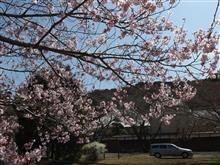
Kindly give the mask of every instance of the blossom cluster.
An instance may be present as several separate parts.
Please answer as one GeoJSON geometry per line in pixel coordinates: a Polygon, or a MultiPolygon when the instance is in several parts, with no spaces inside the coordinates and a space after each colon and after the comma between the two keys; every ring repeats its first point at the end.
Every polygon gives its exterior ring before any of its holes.
{"type": "MultiPolygon", "coordinates": [[[[54,140],[56,140],[61,143],[65,143],[69,141],[71,135],[77,138],[79,143],[83,143],[88,142],[88,138],[92,135],[93,131],[97,126],[96,120],[101,113],[97,112],[92,104],[92,100],[88,98],[84,89],[81,81],[73,78],[71,71],[59,64],[53,66],[56,69],[56,73],[51,70],[51,68],[46,68],[32,74],[26,82],[18,88],[14,99],[9,100],[9,106],[0,106],[0,159],[9,164],[34,164],[38,161],[40,161],[46,150],[47,144],[54,140]],[[23,145],[25,151],[21,153],[21,148],[18,147],[14,138],[17,132],[22,131],[26,126],[21,124],[18,119],[20,118],[29,120],[30,122],[37,123],[36,132],[37,130],[37,137],[28,137],[23,145]],[[35,138],[40,139],[39,143],[35,138]]],[[[2,94],[2,99],[7,97],[2,94]]]]}

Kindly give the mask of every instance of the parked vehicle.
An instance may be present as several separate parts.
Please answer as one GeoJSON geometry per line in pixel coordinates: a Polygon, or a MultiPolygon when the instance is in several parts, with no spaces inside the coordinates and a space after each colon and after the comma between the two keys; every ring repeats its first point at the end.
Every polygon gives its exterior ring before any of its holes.
{"type": "Polygon", "coordinates": [[[150,149],[150,154],[151,156],[155,156],[157,158],[161,158],[163,156],[182,156],[182,158],[188,158],[193,156],[193,153],[191,149],[182,148],[175,145],[176,144],[166,143],[158,143],[156,144],[151,144],[150,149]]]}

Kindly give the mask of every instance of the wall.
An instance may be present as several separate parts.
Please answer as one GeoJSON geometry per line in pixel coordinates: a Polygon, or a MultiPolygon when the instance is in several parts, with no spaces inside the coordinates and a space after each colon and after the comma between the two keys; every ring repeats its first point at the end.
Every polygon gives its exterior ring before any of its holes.
{"type": "Polygon", "coordinates": [[[193,149],[191,150],[196,151],[219,151],[220,149],[220,137],[195,137],[197,138],[185,139],[186,140],[182,139],[183,140],[177,139],[157,139],[152,141],[146,140],[148,141],[130,140],[125,140],[127,139],[121,140],[116,140],[118,139],[112,140],[103,140],[102,143],[105,143],[107,147],[108,151],[109,152],[113,152],[111,153],[118,152],[124,153],[131,152],[147,152],[149,149],[149,145],[152,143],[173,143],[181,147],[193,149]]]}

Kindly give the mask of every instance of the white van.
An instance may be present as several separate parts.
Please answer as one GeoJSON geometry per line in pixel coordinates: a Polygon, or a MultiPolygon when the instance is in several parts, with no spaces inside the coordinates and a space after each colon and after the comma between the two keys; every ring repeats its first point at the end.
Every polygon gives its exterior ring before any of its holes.
{"type": "Polygon", "coordinates": [[[194,156],[193,155],[193,153],[191,149],[182,148],[175,145],[176,144],[166,143],[159,143],[155,144],[151,144],[150,149],[150,154],[151,156],[155,156],[157,158],[161,158],[163,156],[182,156],[182,158],[186,158],[194,156]]]}

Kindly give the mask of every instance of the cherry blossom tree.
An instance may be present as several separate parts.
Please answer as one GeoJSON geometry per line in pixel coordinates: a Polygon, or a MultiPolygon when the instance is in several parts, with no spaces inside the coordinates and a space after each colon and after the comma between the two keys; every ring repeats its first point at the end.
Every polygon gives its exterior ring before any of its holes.
{"type": "Polygon", "coordinates": [[[0,84],[1,89],[0,104],[0,131],[1,129],[0,136],[0,159],[4,161],[7,164],[26,164],[28,161],[31,165],[32,164],[36,161],[40,160],[42,155],[42,151],[43,151],[41,147],[28,151],[21,155],[18,153],[18,149],[16,144],[15,141],[14,136],[18,129],[19,128],[18,119],[14,111],[11,103],[12,101],[12,96],[10,92],[9,87],[6,82],[0,84]]]}
{"type": "MultiPolygon", "coordinates": [[[[0,67],[2,76],[8,76],[9,72],[38,74],[38,70],[42,70],[42,83],[35,77],[29,79],[27,83],[18,90],[17,97],[20,103],[16,102],[17,112],[24,117],[37,122],[37,128],[42,145],[54,138],[65,143],[69,138],[69,133],[74,132],[78,137],[91,134],[87,121],[95,117],[96,113],[90,100],[84,98],[80,83],[86,77],[93,77],[95,82],[113,82],[120,86],[133,86],[139,82],[146,82],[144,98],[145,102],[150,105],[150,112],[147,110],[140,113],[133,102],[125,101],[127,91],[119,88],[110,101],[100,102],[95,109],[101,110],[105,113],[113,113],[128,124],[133,124],[134,120],[131,115],[124,114],[137,113],[146,121],[151,117],[161,116],[166,107],[175,106],[183,99],[189,99],[196,93],[188,84],[185,78],[198,79],[202,77],[213,76],[219,60],[219,52],[218,48],[219,34],[215,31],[220,22],[216,19],[219,4],[219,0],[215,11],[213,21],[208,30],[197,30],[190,38],[184,26],[184,20],[182,26],[176,26],[170,19],[170,11],[179,3],[174,0],[156,0],[152,1],[146,0],[56,0],[52,1],[46,0],[26,0],[22,1],[16,0],[6,1],[2,0],[0,4],[0,67]],[[155,81],[163,82],[153,94],[150,90],[155,81]],[[59,62],[71,64],[68,70],[59,65],[54,65],[59,62]],[[165,81],[174,81],[173,89],[166,85],[165,81]],[[75,114],[74,107],[79,106],[82,114],[75,114]],[[76,80],[71,78],[72,74],[70,70],[75,74],[80,75],[76,80]],[[79,126],[78,122],[82,118],[86,118],[79,126]],[[123,113],[119,107],[130,113],[123,113]],[[44,69],[47,64],[51,70],[44,69]],[[48,126],[43,122],[50,121],[48,126]],[[44,79],[48,84],[44,85],[44,79]],[[68,89],[74,89],[75,93],[68,89]],[[52,71],[54,76],[50,76],[52,71]]],[[[6,132],[9,138],[7,142],[13,144],[13,152],[17,150],[10,135],[6,132]]],[[[160,119],[168,124],[172,116],[168,115],[160,119]]],[[[9,124],[11,128],[6,130],[17,130],[17,124],[9,124]]],[[[0,121],[7,123],[11,122],[10,118],[3,117],[0,121]]],[[[36,150],[31,150],[28,154],[35,152],[39,155],[43,148],[36,150]]],[[[3,156],[7,152],[1,150],[3,156]]],[[[6,123],[1,129],[7,128],[6,123]]],[[[5,110],[1,110],[3,116],[5,110]]],[[[5,138],[5,134],[0,140],[5,138]]],[[[3,160],[13,160],[7,158],[3,160]]],[[[17,123],[15,119],[12,121],[17,123]]]]}
{"type": "MultiPolygon", "coordinates": [[[[30,164],[40,160],[43,154],[46,150],[47,144],[52,141],[56,141],[61,143],[65,143],[69,141],[71,134],[81,143],[88,141],[88,137],[93,133],[93,129],[97,127],[96,119],[103,113],[98,113],[92,105],[92,100],[87,97],[81,81],[74,79],[71,71],[58,64],[52,66],[55,70],[44,68],[30,75],[26,83],[19,87],[16,93],[15,99],[8,99],[8,107],[13,106],[11,111],[12,114],[4,115],[5,111],[9,113],[10,111],[1,107],[1,147],[0,158],[4,160],[6,163],[13,164],[23,164],[28,163],[30,164]],[[27,130],[32,133],[26,134],[25,135],[24,130],[27,126],[31,125],[31,129],[27,130]],[[19,137],[18,146],[16,143],[16,138],[14,138],[16,130],[19,137]],[[60,77],[56,74],[63,75],[60,77]]],[[[2,97],[7,99],[9,96],[6,97],[3,92],[2,97]]],[[[5,105],[6,109],[7,105],[5,105]]]]}
{"type": "Polygon", "coordinates": [[[69,132],[73,133],[78,137],[80,141],[85,140],[84,138],[91,134],[91,129],[96,127],[96,123],[92,121],[99,116],[98,115],[92,105],[92,100],[87,97],[82,85],[82,82],[73,78],[71,71],[58,65],[53,66],[60,69],[55,72],[63,76],[59,77],[50,69],[43,69],[31,76],[27,83],[20,87],[17,92],[16,98],[16,102],[17,110],[24,115],[24,117],[31,119],[35,119],[38,125],[37,130],[42,133],[41,141],[46,142],[51,139],[56,139],[61,142],[67,142],[69,138],[69,132]],[[50,123],[45,124],[46,121],[50,121],[50,123]],[[50,128],[48,131],[47,127],[50,128]]]}
{"type": "MultiPolygon", "coordinates": [[[[116,89],[105,91],[107,90],[97,90],[93,92],[94,97],[101,102],[101,100],[106,100],[105,105],[110,104],[114,105],[115,108],[109,111],[103,121],[104,124],[111,122],[112,124],[115,120],[119,120],[119,123],[122,123],[123,126],[132,128],[133,132],[137,137],[140,142],[143,143],[143,146],[146,150],[146,143],[150,141],[146,136],[150,136],[152,141],[157,136],[161,128],[162,124],[169,125],[171,121],[175,116],[175,114],[180,112],[184,108],[184,103],[188,101],[195,96],[196,90],[192,87],[186,84],[188,82],[180,81],[175,81],[171,82],[165,82],[167,83],[156,82],[149,88],[144,87],[149,85],[145,83],[136,84],[138,85],[132,87],[115,90],[116,89]],[[154,126],[156,121],[158,124],[158,128],[154,126]],[[151,125],[153,121],[154,129],[153,131],[151,125]],[[142,89],[142,91],[139,90],[142,89]]],[[[108,106],[105,106],[106,109],[108,106]]],[[[105,127],[102,128],[105,129],[105,127]]]]}
{"type": "Polygon", "coordinates": [[[117,1],[113,0],[79,0],[75,1],[61,0],[57,0],[52,2],[47,0],[21,1],[14,0],[12,1],[1,1],[1,9],[0,13],[1,19],[0,49],[1,57],[1,68],[5,70],[28,71],[33,71],[40,67],[44,63],[50,64],[54,59],[62,61],[67,60],[73,63],[72,68],[83,72],[95,77],[100,81],[105,80],[119,81],[124,84],[131,85],[140,81],[152,81],[156,80],[160,81],[176,79],[175,77],[189,74],[192,75],[196,69],[199,73],[210,74],[215,70],[218,60],[219,51],[217,49],[219,35],[215,31],[216,25],[220,22],[214,18],[213,23],[207,31],[200,30],[196,32],[189,38],[186,31],[183,26],[179,27],[175,26],[169,19],[169,11],[176,5],[175,0],[160,1],[136,0],[121,0],[117,1]],[[214,58],[211,59],[210,52],[214,58]]]}

